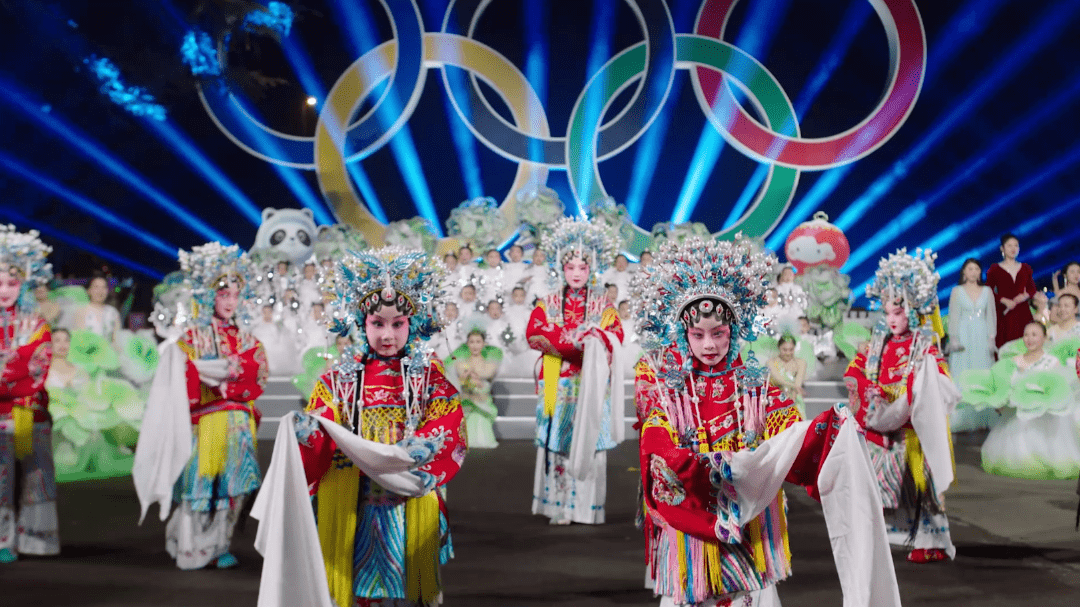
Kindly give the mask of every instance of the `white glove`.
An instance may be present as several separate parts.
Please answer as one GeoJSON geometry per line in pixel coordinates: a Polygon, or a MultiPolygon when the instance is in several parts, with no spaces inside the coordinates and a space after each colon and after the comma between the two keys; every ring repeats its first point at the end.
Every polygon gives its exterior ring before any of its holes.
{"type": "Polygon", "coordinates": [[[201,382],[210,386],[219,386],[228,374],[228,359],[201,359],[192,361],[198,372],[201,382]]]}

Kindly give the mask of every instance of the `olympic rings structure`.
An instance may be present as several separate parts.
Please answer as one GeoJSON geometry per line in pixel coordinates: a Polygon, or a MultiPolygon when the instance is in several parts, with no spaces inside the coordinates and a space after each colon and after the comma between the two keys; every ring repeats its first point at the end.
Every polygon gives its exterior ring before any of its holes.
{"type": "Polygon", "coordinates": [[[854,162],[876,150],[894,135],[912,111],[921,89],[926,61],[925,31],[914,0],[869,0],[885,31],[889,49],[888,80],[879,103],[863,120],[845,132],[822,138],[802,138],[792,102],[775,77],[761,63],[723,38],[737,0],[702,0],[692,33],[677,33],[665,0],[627,0],[645,39],[615,54],[591,78],[575,102],[564,136],[553,136],[543,104],[521,70],[500,53],[473,38],[479,18],[493,0],[451,0],[438,32],[425,32],[417,1],[380,0],[392,24],[393,37],[357,58],[334,83],[321,110],[314,137],[301,137],[274,131],[246,112],[225,86],[198,88],[203,105],[222,132],[244,150],[271,163],[315,171],[324,197],[342,221],[360,229],[373,245],[381,244],[387,227],[370,213],[349,176],[348,163],[360,161],[384,146],[413,115],[429,70],[438,69],[455,111],[480,143],[517,165],[516,176],[499,209],[516,229],[516,194],[520,189],[545,185],[549,169],[566,169],[574,196],[581,207],[607,196],[599,171],[599,163],[624,151],[646,132],[668,100],[676,70],[688,70],[699,107],[727,143],[743,154],[770,167],[768,175],[746,212],[733,226],[713,235],[723,239],[740,232],[753,237],[764,236],[776,226],[790,204],[802,170],[823,170],[854,162]],[[499,114],[481,92],[480,80],[492,88],[510,110],[511,122],[499,114]],[[602,119],[618,96],[630,87],[635,87],[628,105],[606,123],[602,119]],[[735,100],[732,85],[744,91],[764,122],[760,122],[735,100]],[[383,82],[388,83],[370,110],[355,119],[354,114],[383,82]],[[466,70],[469,86],[461,90],[451,85],[449,70],[466,70]]]}

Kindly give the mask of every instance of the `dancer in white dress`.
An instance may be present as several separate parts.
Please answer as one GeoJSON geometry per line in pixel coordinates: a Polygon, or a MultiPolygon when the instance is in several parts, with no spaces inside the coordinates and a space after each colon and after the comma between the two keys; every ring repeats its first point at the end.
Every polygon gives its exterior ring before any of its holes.
{"type": "Polygon", "coordinates": [[[116,334],[121,327],[121,320],[118,310],[105,302],[108,296],[108,283],[106,277],[100,275],[92,277],[86,288],[90,302],[76,313],[74,328],[78,330],[88,330],[109,340],[110,344],[115,343],[116,334]]]}
{"type": "Polygon", "coordinates": [[[987,473],[1030,479],[1070,479],[1080,477],[1080,410],[1076,398],[1076,379],[1071,369],[1064,367],[1058,358],[1044,351],[1046,332],[1044,326],[1037,322],[1030,322],[1025,329],[1023,339],[1027,352],[995,364],[994,377],[1009,377],[1011,389],[1003,421],[992,429],[982,447],[982,466],[987,473]]]}
{"type": "MultiPolygon", "coordinates": [[[[952,289],[949,300],[948,332],[950,341],[949,368],[954,377],[965,371],[975,369],[989,369],[994,361],[996,330],[996,315],[993,292],[982,284],[982,268],[976,259],[967,259],[961,269],[960,283],[952,289]]],[[[993,426],[1000,418],[996,411],[989,409],[976,410],[966,403],[960,402],[950,420],[952,432],[970,431],[993,426]]]]}

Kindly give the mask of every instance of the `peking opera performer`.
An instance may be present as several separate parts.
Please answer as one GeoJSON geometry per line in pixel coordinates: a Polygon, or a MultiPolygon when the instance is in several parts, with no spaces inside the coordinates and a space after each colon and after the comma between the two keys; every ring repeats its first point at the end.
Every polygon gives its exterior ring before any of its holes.
{"type": "Polygon", "coordinates": [[[955,558],[956,550],[951,540],[943,495],[955,476],[948,419],[961,396],[951,380],[936,343],[942,331],[937,298],[938,275],[934,269],[934,253],[918,250],[914,256],[902,249],[882,260],[872,282],[867,286],[866,295],[883,303],[884,317],[873,330],[868,353],[859,353],[846,370],[845,379],[851,406],[866,432],[867,443],[878,477],[890,543],[909,547],[908,561],[926,563],[955,558]]]}
{"type": "Polygon", "coordinates": [[[636,394],[646,553],[646,584],[661,600],[660,607],[779,607],[778,583],[792,573],[783,481],[799,484],[822,503],[836,562],[844,564],[840,573],[845,605],[881,607],[900,605],[873,469],[853,415],[843,403],[809,421],[802,421],[796,404],[768,381],[769,371],[752,358],[743,361],[734,345],[739,338],[751,341],[764,329],[763,309],[775,258],[737,236],[734,242],[691,238],[680,244],[663,244],[653,264],[634,277],[632,288],[640,294],[634,310],[644,355],[637,367],[636,394]]]}
{"type": "Polygon", "coordinates": [[[441,330],[445,266],[420,251],[390,247],[350,256],[339,262],[327,289],[332,330],[340,334],[359,330],[355,354],[336,363],[316,384],[305,411],[283,417],[270,469],[252,513],[260,522],[256,546],[265,557],[259,605],[342,607],[432,607],[443,602],[440,568],[453,556],[443,487],[458,473],[467,453],[465,422],[457,391],[444,375],[442,366],[427,341],[441,330]]]}
{"type": "Polygon", "coordinates": [[[12,226],[0,225],[0,565],[16,561],[19,554],[54,555],[60,552],[56,498],[56,487],[52,448],[52,419],[48,410],[49,401],[45,385],[52,357],[51,328],[38,312],[32,291],[52,278],[51,266],[46,259],[52,248],[40,241],[36,230],[21,234],[12,226]]]}
{"type": "Polygon", "coordinates": [[[617,243],[610,231],[599,223],[568,218],[559,220],[542,245],[549,266],[553,268],[551,292],[538,301],[528,321],[526,336],[530,347],[543,353],[537,410],[536,459],[532,512],[546,516],[551,524],[600,524],[605,521],[606,452],[616,446],[624,436],[622,382],[609,380],[620,375],[623,332],[617,312],[600,287],[598,277],[610,266],[617,251],[617,243]]]}
{"type": "Polygon", "coordinates": [[[178,340],[165,346],[151,387],[132,472],[144,516],[151,504],[158,501],[162,520],[168,515],[171,503],[176,503],[166,527],[166,548],[180,569],[191,570],[213,565],[221,570],[238,566],[237,558],[229,551],[243,505],[260,486],[260,470],[256,453],[256,428],[261,414],[254,404],[268,380],[268,365],[263,346],[247,329],[255,304],[253,281],[254,269],[246,254],[235,245],[226,247],[213,242],[179,253],[180,267],[192,292],[191,317],[180,323],[188,326],[178,340]]]}

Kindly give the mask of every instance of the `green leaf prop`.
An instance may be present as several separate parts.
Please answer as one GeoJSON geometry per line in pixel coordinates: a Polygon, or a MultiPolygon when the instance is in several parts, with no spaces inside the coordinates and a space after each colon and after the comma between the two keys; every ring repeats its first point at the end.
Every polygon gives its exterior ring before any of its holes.
{"type": "Polygon", "coordinates": [[[1069,380],[1061,370],[1040,370],[1026,372],[1016,378],[1010,397],[1010,404],[1016,408],[1018,419],[1032,419],[1046,413],[1059,414],[1067,413],[1074,404],[1073,396],[1069,380]]]}
{"type": "Polygon", "coordinates": [[[1067,363],[1069,359],[1077,357],[1077,351],[1080,346],[1080,338],[1075,337],[1071,337],[1056,342],[1049,347],[1049,352],[1061,361],[1063,365],[1069,366],[1067,363]]]}
{"type": "Polygon", "coordinates": [[[81,286],[64,286],[52,290],[49,294],[49,299],[66,306],[71,306],[85,304],[89,304],[89,297],[86,289],[81,286]]]}
{"type": "Polygon", "coordinates": [[[1004,344],[999,348],[998,357],[999,360],[1010,359],[1027,352],[1027,348],[1023,343],[1022,339],[1015,339],[1004,344]]]}
{"type": "Polygon", "coordinates": [[[305,398],[312,393],[316,381],[328,370],[329,366],[338,360],[339,352],[335,346],[328,347],[319,347],[307,348],[302,357],[302,372],[293,377],[292,383],[305,398]]]}
{"type": "Polygon", "coordinates": [[[145,334],[137,334],[124,330],[118,335],[119,349],[119,366],[124,377],[138,384],[146,383],[152,380],[158,361],[158,350],[156,340],[145,334]]]}
{"type": "Polygon", "coordinates": [[[102,370],[109,371],[118,369],[120,365],[119,359],[106,338],[86,330],[79,330],[71,332],[71,342],[68,360],[84,369],[92,376],[102,370]]]}
{"type": "Polygon", "coordinates": [[[959,374],[957,381],[962,390],[962,401],[975,410],[996,409],[1008,404],[1011,391],[1011,377],[1016,365],[1010,360],[1001,360],[990,369],[976,370],[968,370],[959,374]]]}
{"type": "MultiPolygon", "coordinates": [[[[492,345],[485,345],[481,352],[481,356],[485,361],[499,363],[503,360],[504,354],[500,348],[492,345]]],[[[444,362],[446,367],[452,366],[455,360],[464,360],[470,358],[470,354],[466,342],[457,347],[444,362]]]]}
{"type": "Polygon", "coordinates": [[[870,340],[871,334],[870,330],[858,323],[854,322],[845,322],[834,328],[833,339],[834,343],[848,360],[853,360],[857,354],[859,345],[870,340]]]}

